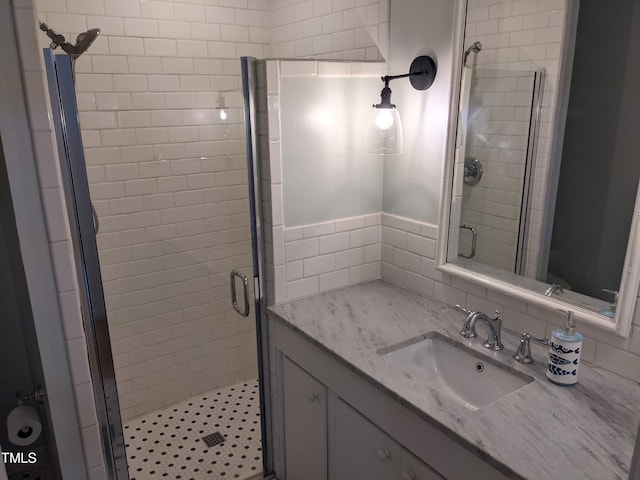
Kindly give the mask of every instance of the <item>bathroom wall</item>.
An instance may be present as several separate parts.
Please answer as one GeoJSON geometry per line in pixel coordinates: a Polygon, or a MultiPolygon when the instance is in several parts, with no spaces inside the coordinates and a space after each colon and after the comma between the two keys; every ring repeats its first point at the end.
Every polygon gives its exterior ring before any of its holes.
{"type": "Polygon", "coordinates": [[[261,105],[267,112],[263,114],[262,145],[268,150],[269,166],[269,183],[263,186],[269,203],[265,205],[271,234],[268,239],[266,259],[269,266],[273,266],[273,278],[267,278],[270,303],[299,298],[335,288],[379,278],[380,249],[379,245],[382,180],[382,158],[364,153],[361,147],[365,129],[356,126],[366,124],[356,119],[365,117],[369,108],[365,86],[371,86],[373,96],[379,91],[377,81],[386,66],[381,63],[342,63],[327,61],[267,61],[261,105]]]}
{"type": "Polygon", "coordinates": [[[380,212],[382,205],[382,157],[366,153],[364,147],[364,129],[356,126],[366,125],[371,106],[382,83],[376,77],[367,77],[312,75],[280,76],[280,109],[283,182],[284,220],[285,228],[380,212]]]}
{"type": "Polygon", "coordinates": [[[388,55],[388,10],[389,0],[293,0],[273,0],[270,14],[271,24],[271,41],[270,58],[306,58],[356,60],[384,60],[388,55]]]}
{"type": "Polygon", "coordinates": [[[452,93],[452,66],[455,2],[439,1],[426,3],[417,1],[391,3],[390,55],[390,71],[405,72],[416,55],[429,54],[436,60],[438,71],[434,84],[425,92],[415,90],[409,83],[397,80],[391,86],[394,92],[392,97],[401,113],[405,138],[404,152],[400,155],[390,155],[385,158],[382,228],[381,235],[381,278],[427,296],[434,297],[435,254],[436,222],[439,211],[440,185],[449,118],[448,111],[452,93]]]}
{"type": "Polygon", "coordinates": [[[394,80],[391,84],[393,103],[397,104],[402,120],[404,136],[404,150],[402,154],[385,156],[383,195],[383,212],[435,223],[439,213],[440,181],[442,174],[442,160],[447,139],[451,85],[453,22],[454,2],[443,0],[422,1],[418,0],[392,1],[391,8],[389,63],[389,73],[394,75],[408,72],[410,64],[417,55],[432,55],[439,71],[433,84],[427,91],[416,91],[406,79],[394,80]]]}

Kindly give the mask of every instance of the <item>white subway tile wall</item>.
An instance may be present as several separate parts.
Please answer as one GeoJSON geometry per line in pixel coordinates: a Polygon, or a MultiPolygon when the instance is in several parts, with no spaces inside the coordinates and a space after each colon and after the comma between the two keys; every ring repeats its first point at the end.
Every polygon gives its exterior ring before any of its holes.
{"type": "Polygon", "coordinates": [[[273,304],[380,278],[380,212],[313,224],[290,227],[285,226],[283,217],[282,158],[280,131],[280,78],[286,76],[379,76],[384,70],[384,63],[348,63],[325,61],[290,61],[268,60],[262,64],[258,78],[258,130],[262,175],[264,226],[266,239],[267,289],[267,304],[273,304]]]}
{"type": "Polygon", "coordinates": [[[309,58],[355,60],[382,60],[388,57],[388,38],[389,0],[360,0],[356,1],[332,0],[273,0],[273,10],[269,13],[271,26],[271,58],[309,58]]]}
{"type": "Polygon", "coordinates": [[[380,278],[380,213],[367,215],[284,229],[285,249],[285,289],[286,300],[291,300],[333,289],[364,282],[380,278]],[[342,230],[338,233],[333,233],[338,228],[342,230]]]}

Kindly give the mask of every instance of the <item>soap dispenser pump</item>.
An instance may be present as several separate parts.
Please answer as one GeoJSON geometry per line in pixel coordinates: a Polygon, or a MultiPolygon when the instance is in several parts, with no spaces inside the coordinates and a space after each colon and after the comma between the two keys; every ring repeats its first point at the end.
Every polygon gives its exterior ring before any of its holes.
{"type": "Polygon", "coordinates": [[[575,327],[574,312],[568,310],[566,322],[560,329],[551,331],[548,367],[546,374],[550,381],[556,384],[567,386],[577,384],[580,355],[582,348],[583,336],[575,331],[575,327]]]}

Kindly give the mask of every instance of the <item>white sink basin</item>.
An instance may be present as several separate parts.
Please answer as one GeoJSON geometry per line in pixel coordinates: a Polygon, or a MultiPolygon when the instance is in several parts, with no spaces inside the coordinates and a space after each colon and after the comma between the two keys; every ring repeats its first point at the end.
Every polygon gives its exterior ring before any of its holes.
{"type": "Polygon", "coordinates": [[[430,332],[421,336],[381,350],[378,353],[391,363],[397,366],[415,378],[423,381],[438,390],[446,393],[472,410],[477,410],[515,391],[533,381],[533,378],[502,365],[436,332],[430,332]]]}

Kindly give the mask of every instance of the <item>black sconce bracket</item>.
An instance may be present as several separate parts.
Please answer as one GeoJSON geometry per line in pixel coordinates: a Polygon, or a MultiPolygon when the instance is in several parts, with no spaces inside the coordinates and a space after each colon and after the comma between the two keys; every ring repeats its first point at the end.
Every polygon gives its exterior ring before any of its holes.
{"type": "Polygon", "coordinates": [[[436,64],[432,58],[428,56],[418,56],[412,62],[410,66],[409,73],[400,75],[388,75],[381,78],[385,85],[381,93],[381,103],[373,106],[376,108],[395,108],[395,105],[391,104],[390,98],[392,93],[389,84],[391,80],[408,77],[413,87],[418,90],[426,90],[433,84],[437,70],[436,64]]]}

